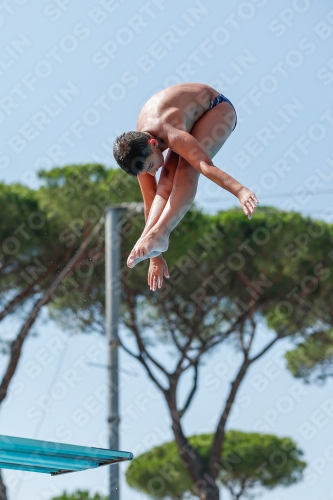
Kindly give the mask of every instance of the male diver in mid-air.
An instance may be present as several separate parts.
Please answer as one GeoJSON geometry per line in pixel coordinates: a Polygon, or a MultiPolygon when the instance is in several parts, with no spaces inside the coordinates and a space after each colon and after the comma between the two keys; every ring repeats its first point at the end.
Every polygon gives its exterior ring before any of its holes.
{"type": "Polygon", "coordinates": [[[170,233],[181,220],[190,207],[195,197],[200,173],[238,198],[244,212],[250,219],[259,201],[253,192],[213,164],[212,159],[220,149],[236,126],[237,118],[235,109],[230,101],[208,85],[196,83],[186,83],[172,86],[152,96],[143,107],[139,115],[135,132],[128,132],[121,135],[115,140],[113,149],[115,159],[122,169],[130,175],[137,176],[143,197],[146,223],[144,230],[128,257],[127,264],[131,268],[144,259],[150,258],[150,265],[148,275],[148,283],[152,291],[162,286],[163,276],[169,277],[167,265],[161,254],[168,249],[170,233]],[[155,176],[159,168],[163,168],[157,184],[155,176]],[[162,152],[168,150],[165,159],[162,152]]]}

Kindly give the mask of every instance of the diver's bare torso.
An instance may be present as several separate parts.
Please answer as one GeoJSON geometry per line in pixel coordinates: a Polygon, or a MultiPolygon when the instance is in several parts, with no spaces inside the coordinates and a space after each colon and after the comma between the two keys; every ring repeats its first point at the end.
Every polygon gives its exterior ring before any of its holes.
{"type": "Polygon", "coordinates": [[[186,83],[184,84],[178,84],[161,91],[151,97],[143,107],[138,118],[136,130],[138,131],[151,133],[153,136],[158,137],[164,142],[165,147],[169,147],[168,142],[168,136],[173,129],[184,130],[182,131],[190,132],[194,125],[209,108],[211,102],[219,93],[210,86],[198,83],[186,83]]]}

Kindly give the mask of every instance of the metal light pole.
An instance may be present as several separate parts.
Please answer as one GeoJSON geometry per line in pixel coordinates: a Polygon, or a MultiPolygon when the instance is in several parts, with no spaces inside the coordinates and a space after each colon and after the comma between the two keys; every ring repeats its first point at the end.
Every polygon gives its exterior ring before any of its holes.
{"type": "MultiPolygon", "coordinates": [[[[118,226],[119,220],[125,209],[118,206],[113,206],[106,209],[105,224],[106,274],[106,334],[108,342],[108,384],[109,388],[108,409],[109,447],[115,450],[119,450],[119,420],[118,381],[118,330],[119,296],[120,287],[119,278],[120,256],[120,236],[118,226]]],[[[119,466],[116,464],[110,467],[110,500],[119,500],[119,466]]]]}
{"type": "MultiPolygon", "coordinates": [[[[125,211],[129,210],[136,211],[142,211],[143,207],[143,203],[122,203],[124,204],[111,206],[106,209],[105,220],[105,250],[106,254],[105,275],[106,301],[106,335],[108,343],[108,423],[109,445],[110,449],[119,450],[119,400],[118,395],[119,391],[118,374],[119,370],[118,361],[118,349],[119,345],[118,332],[120,289],[119,271],[120,265],[120,244],[121,240],[120,236],[119,225],[120,220],[125,211]]],[[[110,500],[119,500],[119,465],[115,464],[110,467],[110,488],[109,496],[110,500]]]]}

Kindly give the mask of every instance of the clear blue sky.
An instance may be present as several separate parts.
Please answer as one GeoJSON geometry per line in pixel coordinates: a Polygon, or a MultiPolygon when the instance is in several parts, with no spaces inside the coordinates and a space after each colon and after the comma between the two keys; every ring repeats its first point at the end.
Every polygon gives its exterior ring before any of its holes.
{"type": "MultiPolygon", "coordinates": [[[[6,182],[20,181],[37,187],[36,173],[40,168],[100,161],[110,167],[115,164],[111,153],[113,138],[122,131],[133,129],[141,106],[153,93],[171,84],[187,81],[205,82],[224,93],[234,104],[238,112],[238,127],[215,159],[215,164],[255,191],[262,204],[296,210],[332,222],[333,164],[332,136],[333,126],[332,90],[333,86],[333,12],[330,0],[257,0],[226,2],[203,0],[151,0],[136,2],[109,0],[54,0],[36,4],[30,0],[8,0],[0,5],[0,24],[2,40],[0,55],[1,96],[0,101],[0,179],[6,182]]],[[[29,372],[40,349],[44,350],[50,337],[60,335],[61,331],[45,318],[34,329],[40,335],[27,342],[12,395],[0,413],[1,433],[60,440],[65,434],[74,443],[106,445],[106,417],[101,396],[106,375],[103,369],[78,370],[80,380],[69,387],[65,374],[80,358],[105,360],[105,347],[102,338],[78,336],[60,355],[50,358],[36,379],[29,372]],[[67,388],[52,404],[41,426],[35,423],[34,417],[56,376],[67,388]],[[71,415],[89,399],[95,413],[82,428],[73,422],[71,415]]],[[[285,346],[280,346],[252,370],[242,390],[250,396],[251,404],[231,418],[229,426],[245,430],[266,430],[293,437],[304,451],[308,462],[314,461],[318,478],[293,487],[263,494],[266,500],[292,500],[297,495],[306,500],[331,498],[330,459],[328,447],[333,425],[321,406],[331,396],[332,383],[321,388],[305,387],[299,402],[295,396],[294,380],[285,371],[282,357],[285,346]],[[266,375],[275,367],[276,376],[261,393],[256,387],[256,374],[266,375]],[[307,440],[300,430],[306,420],[319,427],[314,437],[307,440]]],[[[137,374],[124,379],[121,401],[124,423],[121,448],[140,452],[171,437],[163,401],[154,397],[141,370],[123,355],[122,362],[137,374]],[[140,402],[147,399],[145,410],[139,410],[140,402]],[[130,417],[131,404],[135,407],[135,418],[130,417]]],[[[103,492],[107,492],[106,469],[56,478],[5,472],[11,500],[47,500],[55,491],[84,487],[103,492]]],[[[228,382],[223,379],[214,391],[204,383],[185,423],[188,434],[212,429],[216,415],[222,403],[228,382]]],[[[235,198],[201,178],[196,202],[210,213],[233,206],[235,198]]],[[[204,367],[205,376],[218,373],[220,362],[234,363],[230,353],[217,350],[204,367]]],[[[122,498],[144,499],[123,485],[122,498]]],[[[5,323],[6,334],[10,335],[16,323],[5,323]]]]}

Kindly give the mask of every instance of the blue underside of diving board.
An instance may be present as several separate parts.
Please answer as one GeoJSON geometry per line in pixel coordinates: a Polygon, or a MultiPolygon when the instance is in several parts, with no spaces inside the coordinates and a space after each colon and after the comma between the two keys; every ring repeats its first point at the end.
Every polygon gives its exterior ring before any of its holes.
{"type": "Polygon", "coordinates": [[[133,459],[133,454],[129,452],[118,451],[73,445],[0,435],[0,469],[11,469],[45,473],[55,475],[84,470],[110,464],[116,463],[133,459]]]}

